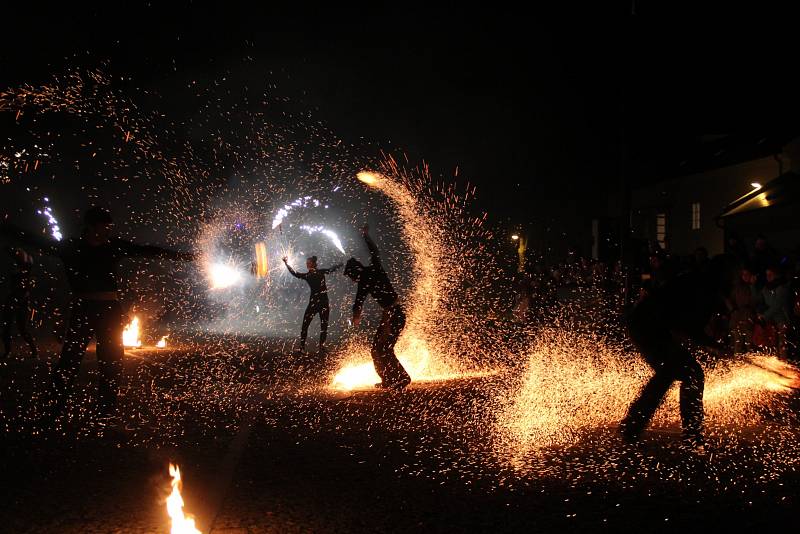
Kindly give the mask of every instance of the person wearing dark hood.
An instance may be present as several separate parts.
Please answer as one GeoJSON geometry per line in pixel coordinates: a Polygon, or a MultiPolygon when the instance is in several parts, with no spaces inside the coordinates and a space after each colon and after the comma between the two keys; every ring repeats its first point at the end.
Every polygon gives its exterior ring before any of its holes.
{"type": "Polygon", "coordinates": [[[320,314],[320,325],[319,352],[324,353],[330,309],[325,276],[341,268],[343,264],[338,264],[326,269],[317,269],[317,256],[312,256],[306,260],[307,273],[297,273],[288,263],[288,257],[283,257],[284,262],[291,275],[307,282],[311,291],[308,304],[305,311],[301,328],[300,353],[305,351],[308,329],[314,316],[320,314]]]}
{"type": "Polygon", "coordinates": [[[82,237],[58,241],[53,241],[32,236],[9,225],[3,225],[2,234],[30,244],[53,256],[60,258],[64,265],[69,285],[73,293],[70,318],[60,357],[52,376],[52,413],[55,417],[62,412],[67,398],[78,373],[85,351],[92,337],[96,338],[96,348],[100,379],[98,390],[98,406],[101,417],[111,418],[116,415],[118,390],[122,373],[124,316],[118,293],[117,266],[124,258],[137,257],[160,258],[181,261],[193,261],[196,255],[190,253],[182,253],[154,246],[140,245],[113,236],[114,223],[110,213],[101,207],[92,207],[85,212],[82,237]]]}
{"type": "Polygon", "coordinates": [[[638,440],[674,381],[680,381],[680,409],[684,443],[695,450],[703,450],[703,404],[704,374],[690,347],[701,345],[719,354],[725,350],[722,344],[707,334],[706,328],[713,316],[726,310],[725,302],[731,292],[736,273],[735,267],[725,256],[717,256],[710,262],[707,270],[687,272],[676,277],[646,296],[632,311],[628,319],[628,328],[630,337],[654,373],[630,407],[620,426],[623,438],[630,443],[638,440]]]}
{"type": "Polygon", "coordinates": [[[385,271],[377,248],[368,233],[368,226],[362,227],[362,234],[370,252],[371,262],[367,267],[354,258],[348,260],[343,274],[358,284],[353,311],[352,325],[356,327],[360,324],[364,302],[370,294],[383,309],[382,318],[372,343],[371,354],[375,369],[381,380],[377,387],[401,390],[411,383],[410,377],[397,358],[394,347],[405,325],[406,319],[405,313],[397,295],[385,271]]]}
{"type": "Polygon", "coordinates": [[[30,358],[36,358],[38,353],[34,339],[28,330],[28,324],[31,318],[32,311],[31,302],[31,290],[34,285],[34,279],[32,275],[33,259],[24,249],[10,247],[8,251],[15,262],[15,269],[10,282],[11,290],[3,308],[3,338],[4,348],[3,359],[7,358],[12,349],[12,339],[11,330],[14,323],[16,323],[19,334],[26,341],[30,348],[30,358]]]}

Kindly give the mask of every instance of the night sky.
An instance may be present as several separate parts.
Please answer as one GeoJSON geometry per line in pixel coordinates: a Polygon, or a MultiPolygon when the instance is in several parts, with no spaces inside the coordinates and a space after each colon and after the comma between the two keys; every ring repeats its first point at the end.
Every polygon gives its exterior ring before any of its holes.
{"type": "Polygon", "coordinates": [[[269,86],[271,94],[289,97],[297,107],[307,109],[345,141],[364,144],[370,152],[405,153],[414,165],[426,161],[435,175],[478,185],[479,208],[489,211],[498,221],[551,218],[556,224],[577,231],[587,218],[608,213],[608,196],[618,192],[623,171],[631,182],[654,175],[701,135],[727,133],[750,128],[753,114],[773,121],[787,106],[764,114],[765,95],[774,98],[784,56],[790,52],[778,42],[731,27],[709,26],[677,13],[660,13],[630,2],[618,2],[588,11],[576,5],[557,13],[466,8],[460,3],[422,7],[399,3],[361,7],[290,7],[288,2],[260,8],[216,2],[210,7],[175,1],[165,8],[154,2],[135,2],[117,5],[83,3],[52,8],[14,4],[0,39],[2,86],[46,82],[52,74],[76,67],[101,67],[159,95],[161,108],[177,117],[191,115],[180,90],[195,79],[203,83],[222,78],[256,93],[269,86]]]}

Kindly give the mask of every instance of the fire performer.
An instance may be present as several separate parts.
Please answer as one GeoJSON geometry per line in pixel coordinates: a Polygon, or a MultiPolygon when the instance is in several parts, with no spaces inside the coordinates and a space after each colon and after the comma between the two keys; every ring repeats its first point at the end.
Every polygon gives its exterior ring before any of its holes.
{"type": "Polygon", "coordinates": [[[154,246],[139,245],[113,236],[113,220],[109,212],[99,207],[93,207],[85,212],[83,233],[80,238],[54,242],[29,235],[8,225],[3,225],[2,233],[37,247],[62,260],[73,295],[70,319],[60,357],[52,376],[53,414],[58,415],[63,409],[66,398],[77,376],[86,348],[92,337],[96,337],[98,365],[101,377],[98,393],[100,415],[112,418],[116,412],[118,390],[122,372],[124,315],[119,299],[116,268],[120,261],[129,257],[154,257],[182,261],[194,261],[195,254],[177,252],[154,246]]]}
{"type": "Polygon", "coordinates": [[[358,284],[353,311],[352,325],[357,327],[360,323],[364,301],[370,293],[383,309],[383,314],[372,344],[371,353],[375,369],[381,380],[377,387],[401,390],[411,382],[410,377],[397,358],[394,347],[405,325],[406,319],[405,313],[382,265],[378,250],[368,233],[368,226],[362,227],[362,234],[369,249],[372,263],[366,267],[353,257],[348,260],[345,267],[344,274],[358,284]]]}
{"type": "Polygon", "coordinates": [[[33,313],[31,305],[31,290],[34,285],[34,279],[32,275],[33,259],[27,252],[20,248],[9,247],[8,251],[15,262],[15,271],[11,279],[11,289],[3,310],[3,338],[4,348],[3,359],[7,358],[12,349],[12,337],[11,332],[12,324],[16,323],[20,335],[28,344],[30,348],[30,358],[37,358],[37,348],[33,337],[28,330],[28,324],[33,313]]]}
{"type": "Polygon", "coordinates": [[[680,381],[680,408],[684,444],[695,450],[702,450],[704,445],[702,436],[704,375],[702,368],[690,350],[691,344],[703,346],[717,354],[726,351],[725,347],[706,333],[706,329],[714,313],[725,311],[725,299],[731,292],[734,271],[724,257],[716,257],[708,271],[700,271],[683,274],[655,289],[641,300],[632,311],[628,323],[630,337],[655,373],[643,388],[620,425],[623,438],[631,443],[637,441],[674,381],[680,381]]]}
{"type": "Polygon", "coordinates": [[[326,269],[317,269],[317,256],[312,256],[306,260],[307,273],[297,273],[288,263],[288,257],[283,257],[283,261],[291,275],[307,282],[311,291],[308,304],[303,317],[299,351],[304,353],[306,344],[308,329],[314,316],[319,314],[320,320],[319,352],[324,353],[330,309],[325,276],[341,268],[343,264],[338,264],[326,269]]]}

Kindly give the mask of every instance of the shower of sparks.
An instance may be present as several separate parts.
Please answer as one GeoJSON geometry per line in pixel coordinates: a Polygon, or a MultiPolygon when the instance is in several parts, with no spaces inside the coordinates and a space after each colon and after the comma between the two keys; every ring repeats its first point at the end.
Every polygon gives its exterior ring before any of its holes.
{"type": "MultiPolygon", "coordinates": [[[[549,449],[560,449],[576,445],[602,429],[616,427],[640,389],[653,373],[644,361],[620,347],[608,345],[599,340],[551,330],[539,338],[530,349],[527,367],[520,381],[499,398],[500,409],[496,428],[503,456],[513,462],[530,455],[542,454],[549,449]]],[[[718,362],[705,368],[706,379],[704,400],[708,428],[742,428],[760,420],[760,410],[775,398],[776,393],[787,392],[798,386],[798,369],[773,357],[752,355],[735,360],[718,362]]],[[[652,424],[655,429],[679,424],[678,388],[675,384],[652,424]]]]}
{"type": "Polygon", "coordinates": [[[44,216],[47,220],[48,226],[50,230],[52,237],[58,241],[61,241],[63,238],[59,224],[57,220],[53,214],[51,207],[48,205],[49,201],[49,197],[44,197],[45,206],[42,210],[37,210],[37,214],[44,216]]]}
{"type": "MultiPolygon", "coordinates": [[[[469,363],[465,355],[476,356],[482,352],[467,335],[465,318],[476,311],[445,304],[465,303],[455,293],[454,288],[442,274],[441,266],[445,265],[452,270],[450,280],[458,279],[464,266],[455,266],[447,258],[464,257],[463,249],[469,248],[472,241],[469,230],[480,229],[480,224],[464,227],[458,217],[458,199],[448,190],[439,204],[423,194],[433,185],[426,172],[421,177],[402,172],[392,159],[385,163],[382,172],[361,172],[356,175],[358,179],[383,193],[389,199],[394,215],[400,224],[403,243],[411,252],[411,288],[403,302],[407,315],[406,326],[396,346],[398,357],[403,362],[413,381],[436,380],[487,374],[488,370],[469,363]],[[449,210],[449,217],[441,218],[439,210],[449,210]]],[[[334,375],[331,382],[331,388],[348,390],[375,384],[377,375],[368,371],[372,364],[366,352],[353,345],[345,351],[348,355],[340,368],[334,375]]],[[[390,250],[383,255],[393,256],[390,250]]]]}
{"type": "Polygon", "coordinates": [[[310,235],[317,233],[321,233],[329,238],[336,248],[345,255],[345,251],[339,238],[336,233],[322,226],[317,226],[301,225],[299,229],[306,231],[310,235]]]}
{"type": "Polygon", "coordinates": [[[293,210],[298,207],[303,208],[312,206],[315,207],[320,207],[320,201],[315,199],[310,196],[306,196],[297,199],[291,203],[284,206],[283,208],[279,209],[274,218],[272,224],[272,229],[274,229],[281,225],[286,216],[293,210]]]}
{"type": "Polygon", "coordinates": [[[169,473],[172,478],[171,484],[172,490],[166,501],[167,509],[168,514],[171,520],[171,534],[203,534],[196,528],[194,518],[187,517],[184,512],[184,501],[181,494],[182,484],[180,470],[177,465],[169,464],[169,473]]]}

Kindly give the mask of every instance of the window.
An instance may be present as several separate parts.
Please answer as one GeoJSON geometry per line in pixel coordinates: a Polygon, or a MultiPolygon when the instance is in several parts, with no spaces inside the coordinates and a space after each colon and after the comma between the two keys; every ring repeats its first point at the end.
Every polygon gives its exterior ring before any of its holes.
{"type": "Polygon", "coordinates": [[[659,245],[662,249],[666,249],[666,213],[658,213],[656,216],[656,238],[659,245]]]}
{"type": "Polygon", "coordinates": [[[692,203],[692,209],[691,230],[699,230],[701,226],[700,217],[700,202],[692,203]]]}

